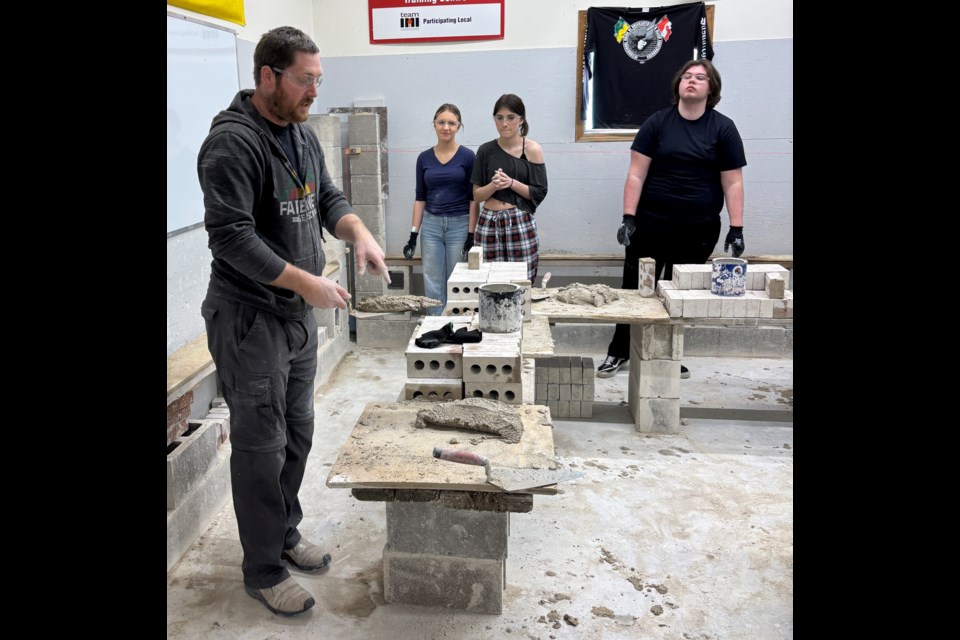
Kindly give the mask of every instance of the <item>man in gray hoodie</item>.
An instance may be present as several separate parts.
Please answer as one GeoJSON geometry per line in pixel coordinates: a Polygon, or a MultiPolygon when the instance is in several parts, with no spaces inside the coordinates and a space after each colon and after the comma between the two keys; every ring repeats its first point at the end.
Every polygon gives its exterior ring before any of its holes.
{"type": "Polygon", "coordinates": [[[277,614],[296,615],[315,605],[315,599],[289,575],[288,566],[309,573],[329,565],[331,556],[303,538],[297,528],[303,516],[298,496],[314,432],[313,388],[317,369],[317,324],[312,308],[346,308],[350,293],[324,276],[323,230],[354,245],[358,274],[369,268],[388,279],[384,253],[341,192],[331,181],[316,134],[304,123],[323,77],[318,47],[306,34],[292,27],[278,27],[263,35],[254,51],[255,90],[240,90],[229,107],[216,116],[198,155],[198,176],[204,196],[206,229],[213,258],[209,286],[201,311],[206,323],[209,349],[216,365],[221,389],[231,415],[231,470],[232,492],[243,556],[242,569],[246,592],[277,614]]]}

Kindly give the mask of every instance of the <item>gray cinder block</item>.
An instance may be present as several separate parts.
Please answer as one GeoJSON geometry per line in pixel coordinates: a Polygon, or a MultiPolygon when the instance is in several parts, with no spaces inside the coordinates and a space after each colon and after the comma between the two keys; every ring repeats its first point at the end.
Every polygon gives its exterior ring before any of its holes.
{"type": "Polygon", "coordinates": [[[483,613],[498,614],[502,613],[502,599],[505,582],[504,576],[505,560],[499,560],[395,551],[386,546],[383,553],[384,563],[384,597],[385,601],[483,613]]]}
{"type": "Polygon", "coordinates": [[[509,531],[509,512],[496,512],[449,508],[434,502],[387,502],[386,506],[387,546],[394,551],[440,555],[450,555],[501,560],[506,557],[509,531]]]}
{"type": "Polygon", "coordinates": [[[181,436],[178,440],[179,444],[171,453],[167,454],[167,509],[175,509],[202,480],[216,460],[218,440],[220,436],[213,420],[189,421],[190,428],[197,427],[194,431],[185,437],[181,436]]]}

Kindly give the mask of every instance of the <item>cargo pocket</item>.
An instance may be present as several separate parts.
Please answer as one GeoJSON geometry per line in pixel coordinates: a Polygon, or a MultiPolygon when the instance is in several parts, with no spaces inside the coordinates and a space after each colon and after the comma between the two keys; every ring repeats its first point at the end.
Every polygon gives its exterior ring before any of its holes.
{"type": "Polygon", "coordinates": [[[231,445],[238,450],[255,451],[274,450],[285,445],[284,436],[279,424],[278,412],[274,411],[272,375],[228,370],[220,370],[222,390],[226,398],[230,400],[231,414],[231,445]]]}

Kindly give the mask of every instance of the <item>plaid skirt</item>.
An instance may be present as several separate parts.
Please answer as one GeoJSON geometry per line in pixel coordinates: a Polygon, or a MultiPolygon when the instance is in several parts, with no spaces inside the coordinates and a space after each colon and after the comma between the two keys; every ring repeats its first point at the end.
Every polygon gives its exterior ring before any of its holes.
{"type": "Polygon", "coordinates": [[[516,207],[498,211],[491,210],[481,207],[475,233],[475,242],[483,251],[483,260],[491,262],[514,262],[525,261],[527,265],[527,278],[533,283],[537,274],[539,242],[537,233],[535,216],[516,207]]]}

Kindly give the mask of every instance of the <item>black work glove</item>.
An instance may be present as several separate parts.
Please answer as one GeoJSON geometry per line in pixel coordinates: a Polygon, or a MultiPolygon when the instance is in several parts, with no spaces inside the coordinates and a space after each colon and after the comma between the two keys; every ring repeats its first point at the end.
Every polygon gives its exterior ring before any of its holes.
{"type": "Polygon", "coordinates": [[[462,260],[465,261],[467,260],[467,255],[470,250],[474,245],[474,233],[470,233],[468,232],[466,241],[463,246],[462,253],[462,260]]]}
{"type": "Polygon", "coordinates": [[[479,329],[469,330],[465,327],[456,330],[447,340],[448,343],[457,344],[478,343],[482,341],[482,333],[479,329]]]}
{"type": "Polygon", "coordinates": [[[418,232],[413,231],[415,232],[411,232],[408,242],[403,249],[403,254],[407,260],[413,259],[417,241],[418,232]]]}
{"type": "Polygon", "coordinates": [[[630,244],[630,238],[635,230],[635,216],[632,216],[624,214],[622,223],[617,232],[617,242],[627,248],[630,244]]]}
{"type": "Polygon", "coordinates": [[[730,226],[729,230],[724,242],[724,252],[727,252],[732,246],[732,256],[738,258],[742,255],[745,249],[742,226],[730,226]]]}
{"type": "Polygon", "coordinates": [[[435,348],[446,341],[454,334],[453,323],[449,322],[448,324],[436,330],[426,332],[414,340],[417,347],[430,349],[435,348]]]}

